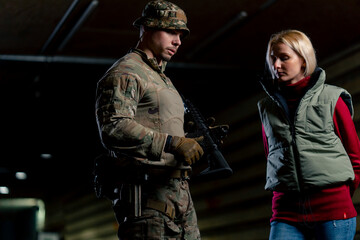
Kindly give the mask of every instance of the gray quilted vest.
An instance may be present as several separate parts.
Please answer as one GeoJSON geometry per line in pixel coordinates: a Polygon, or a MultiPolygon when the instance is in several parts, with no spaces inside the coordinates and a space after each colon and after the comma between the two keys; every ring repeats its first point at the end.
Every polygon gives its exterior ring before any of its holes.
{"type": "Polygon", "coordinates": [[[353,107],[350,94],[345,90],[338,87],[325,84],[325,72],[320,68],[320,74],[315,84],[305,94],[301,100],[293,120],[290,119],[278,98],[271,94],[258,102],[260,116],[268,142],[269,152],[268,157],[266,182],[265,189],[279,191],[295,191],[299,192],[316,188],[325,187],[346,182],[354,179],[354,172],[349,157],[343,146],[341,141],[334,131],[333,116],[336,103],[341,96],[349,108],[351,114],[353,117],[353,107]]]}

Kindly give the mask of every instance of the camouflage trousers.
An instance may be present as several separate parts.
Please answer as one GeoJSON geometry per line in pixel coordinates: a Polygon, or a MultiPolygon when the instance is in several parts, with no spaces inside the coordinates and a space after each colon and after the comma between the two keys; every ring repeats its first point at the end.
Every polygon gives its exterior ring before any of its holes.
{"type": "Polygon", "coordinates": [[[120,240],[200,240],[200,234],[197,222],[197,218],[192,199],[190,194],[188,182],[186,180],[176,179],[170,179],[168,184],[151,184],[143,185],[142,189],[144,198],[143,201],[150,199],[163,202],[167,204],[175,209],[175,215],[174,220],[162,212],[154,209],[143,207],[141,216],[139,217],[125,216],[125,221],[122,221],[118,218],[124,219],[123,213],[124,209],[118,208],[114,208],[115,213],[119,223],[118,236],[120,240]]]}

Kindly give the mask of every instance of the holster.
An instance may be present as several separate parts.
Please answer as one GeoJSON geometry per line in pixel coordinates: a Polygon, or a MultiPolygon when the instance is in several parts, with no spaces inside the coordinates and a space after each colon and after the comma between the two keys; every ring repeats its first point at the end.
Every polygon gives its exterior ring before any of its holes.
{"type": "Polygon", "coordinates": [[[137,165],[125,165],[118,159],[109,155],[101,155],[95,160],[94,173],[94,184],[96,195],[99,198],[105,197],[113,201],[113,206],[116,213],[117,217],[121,222],[126,217],[138,217],[142,215],[142,208],[148,208],[153,209],[161,212],[173,220],[175,216],[175,210],[173,206],[161,201],[149,198],[143,191],[143,185],[148,184],[167,184],[170,178],[184,179],[188,179],[191,173],[189,169],[156,168],[137,165]]]}
{"type": "Polygon", "coordinates": [[[117,158],[107,154],[102,154],[95,159],[94,169],[93,173],[94,177],[94,186],[96,194],[98,198],[105,197],[112,200],[118,196],[114,193],[115,189],[124,184],[142,184],[151,182],[162,183],[166,183],[170,178],[189,179],[191,173],[191,169],[176,169],[165,167],[148,166],[144,164],[139,163],[134,160],[125,160],[117,158]]]}
{"type": "Polygon", "coordinates": [[[99,198],[105,197],[111,200],[115,200],[118,196],[117,191],[119,187],[123,184],[127,184],[134,183],[139,184],[143,183],[146,179],[146,175],[145,171],[141,166],[137,166],[129,164],[125,164],[117,158],[112,156],[108,154],[102,154],[95,159],[94,166],[93,177],[94,175],[94,185],[96,196],[99,198]]]}
{"type": "Polygon", "coordinates": [[[146,194],[143,194],[142,189],[142,185],[138,184],[123,184],[119,192],[118,196],[113,202],[113,207],[117,217],[118,221],[123,221],[125,217],[130,218],[134,218],[143,216],[143,209],[150,208],[161,212],[173,220],[175,217],[175,208],[171,205],[159,200],[155,200],[150,198],[146,194]]]}

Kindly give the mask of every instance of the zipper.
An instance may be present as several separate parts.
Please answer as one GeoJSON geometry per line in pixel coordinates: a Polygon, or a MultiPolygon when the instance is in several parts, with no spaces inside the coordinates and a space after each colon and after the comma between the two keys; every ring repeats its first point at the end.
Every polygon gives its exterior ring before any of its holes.
{"type": "Polygon", "coordinates": [[[143,61],[152,69],[159,74],[159,75],[168,88],[170,87],[169,81],[166,76],[162,70],[165,70],[160,67],[155,59],[149,59],[145,53],[138,49],[134,49],[133,51],[138,54],[139,54],[143,61]]]}
{"type": "Polygon", "coordinates": [[[160,72],[161,73],[158,73],[161,78],[163,81],[167,86],[169,89],[169,84],[170,86],[169,81],[164,73],[160,72]]]}
{"type": "Polygon", "coordinates": [[[303,182],[301,166],[300,161],[300,157],[298,151],[297,144],[296,146],[295,133],[295,128],[294,130],[295,123],[295,119],[293,124],[290,124],[291,128],[292,139],[293,151],[295,161],[297,177],[298,181],[299,192],[303,192],[303,182]]]}
{"type": "Polygon", "coordinates": [[[300,101],[295,112],[294,113],[294,118],[292,122],[289,115],[290,114],[287,114],[285,110],[280,101],[275,98],[276,97],[271,96],[271,97],[275,102],[281,110],[283,114],[286,118],[289,124],[291,133],[292,141],[291,139],[291,144],[293,148],[293,153],[295,164],[295,169],[297,177],[299,192],[303,192],[304,187],[303,186],[302,169],[301,171],[300,159],[297,146],[296,144],[295,135],[295,116],[303,99],[303,97],[300,101]]]}
{"type": "MultiPolygon", "coordinates": [[[[293,155],[295,163],[295,169],[297,176],[298,186],[299,192],[302,192],[303,190],[302,178],[302,174],[300,166],[300,161],[298,151],[296,144],[295,136],[295,116],[298,111],[300,105],[306,93],[304,95],[301,99],[294,114],[294,119],[292,122],[289,115],[290,114],[287,114],[278,97],[275,96],[274,92],[270,93],[263,82],[260,81],[260,85],[261,84],[263,89],[266,93],[278,106],[281,109],[282,113],[288,121],[290,128],[292,140],[291,139],[291,144],[293,147],[293,155]]],[[[286,101],[285,98],[284,101],[286,101]]]]}

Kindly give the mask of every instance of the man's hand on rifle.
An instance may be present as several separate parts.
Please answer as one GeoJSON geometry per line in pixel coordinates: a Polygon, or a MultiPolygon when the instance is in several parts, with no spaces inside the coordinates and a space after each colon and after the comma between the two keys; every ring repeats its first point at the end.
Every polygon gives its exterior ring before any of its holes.
{"type": "Polygon", "coordinates": [[[193,164],[201,158],[204,153],[203,148],[199,145],[198,141],[202,141],[203,140],[203,136],[196,138],[189,138],[174,136],[172,136],[169,146],[169,152],[170,152],[179,157],[189,165],[193,164]]]}

